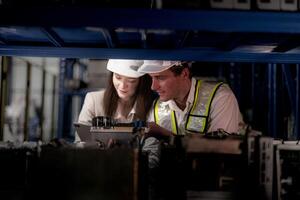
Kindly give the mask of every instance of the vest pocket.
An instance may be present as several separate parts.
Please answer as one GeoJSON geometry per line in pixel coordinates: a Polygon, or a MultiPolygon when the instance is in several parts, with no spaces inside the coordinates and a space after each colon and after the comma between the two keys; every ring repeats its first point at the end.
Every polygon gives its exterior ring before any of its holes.
{"type": "Polygon", "coordinates": [[[203,133],[205,129],[207,120],[207,116],[195,115],[189,115],[187,121],[186,126],[186,130],[199,133],[203,133]]]}

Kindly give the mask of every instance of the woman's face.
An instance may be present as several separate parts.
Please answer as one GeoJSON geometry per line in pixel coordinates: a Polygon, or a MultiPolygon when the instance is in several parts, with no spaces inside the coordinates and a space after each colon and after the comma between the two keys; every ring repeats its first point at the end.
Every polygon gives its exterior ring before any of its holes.
{"type": "Polygon", "coordinates": [[[120,75],[121,74],[113,73],[113,84],[116,90],[119,97],[120,98],[123,100],[127,101],[131,99],[135,93],[138,85],[139,83],[139,78],[132,78],[120,75]]]}

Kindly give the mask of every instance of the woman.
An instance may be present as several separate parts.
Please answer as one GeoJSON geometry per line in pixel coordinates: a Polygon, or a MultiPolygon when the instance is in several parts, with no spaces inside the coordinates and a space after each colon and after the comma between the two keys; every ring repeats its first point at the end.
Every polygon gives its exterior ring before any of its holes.
{"type": "MultiPolygon", "coordinates": [[[[148,112],[152,105],[154,98],[151,88],[151,80],[149,76],[142,73],[137,72],[138,68],[143,64],[143,60],[132,60],[110,59],[107,64],[107,69],[111,72],[109,76],[107,88],[105,90],[87,93],[78,121],[80,123],[91,125],[92,118],[98,116],[107,116],[117,120],[122,123],[131,122],[138,119],[141,120],[146,120],[148,112]]],[[[76,135],[75,141],[80,141],[76,133],[76,135]]]]}

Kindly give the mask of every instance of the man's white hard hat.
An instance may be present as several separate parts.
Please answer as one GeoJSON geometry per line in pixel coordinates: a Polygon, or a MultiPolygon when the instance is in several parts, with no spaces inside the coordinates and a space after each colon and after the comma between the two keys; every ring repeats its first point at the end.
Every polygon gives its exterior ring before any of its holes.
{"type": "Polygon", "coordinates": [[[120,59],[109,59],[108,63],[107,64],[107,69],[112,72],[116,73],[120,75],[132,78],[138,78],[144,75],[146,73],[140,72],[138,72],[138,70],[144,62],[143,60],[138,60],[120,59]]]}
{"type": "Polygon", "coordinates": [[[144,64],[138,69],[138,72],[147,73],[158,73],[166,70],[173,66],[177,65],[181,65],[182,64],[181,61],[173,61],[155,60],[144,60],[144,64]]]}

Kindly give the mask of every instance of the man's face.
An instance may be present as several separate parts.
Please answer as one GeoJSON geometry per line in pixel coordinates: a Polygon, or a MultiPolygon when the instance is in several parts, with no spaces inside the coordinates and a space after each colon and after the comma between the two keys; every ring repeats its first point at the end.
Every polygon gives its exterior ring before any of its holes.
{"type": "Polygon", "coordinates": [[[161,102],[162,101],[167,101],[171,99],[175,99],[179,96],[180,86],[184,78],[182,75],[175,76],[173,72],[169,69],[162,72],[156,73],[152,73],[148,74],[152,77],[152,82],[151,89],[155,91],[159,94],[161,102]]]}

